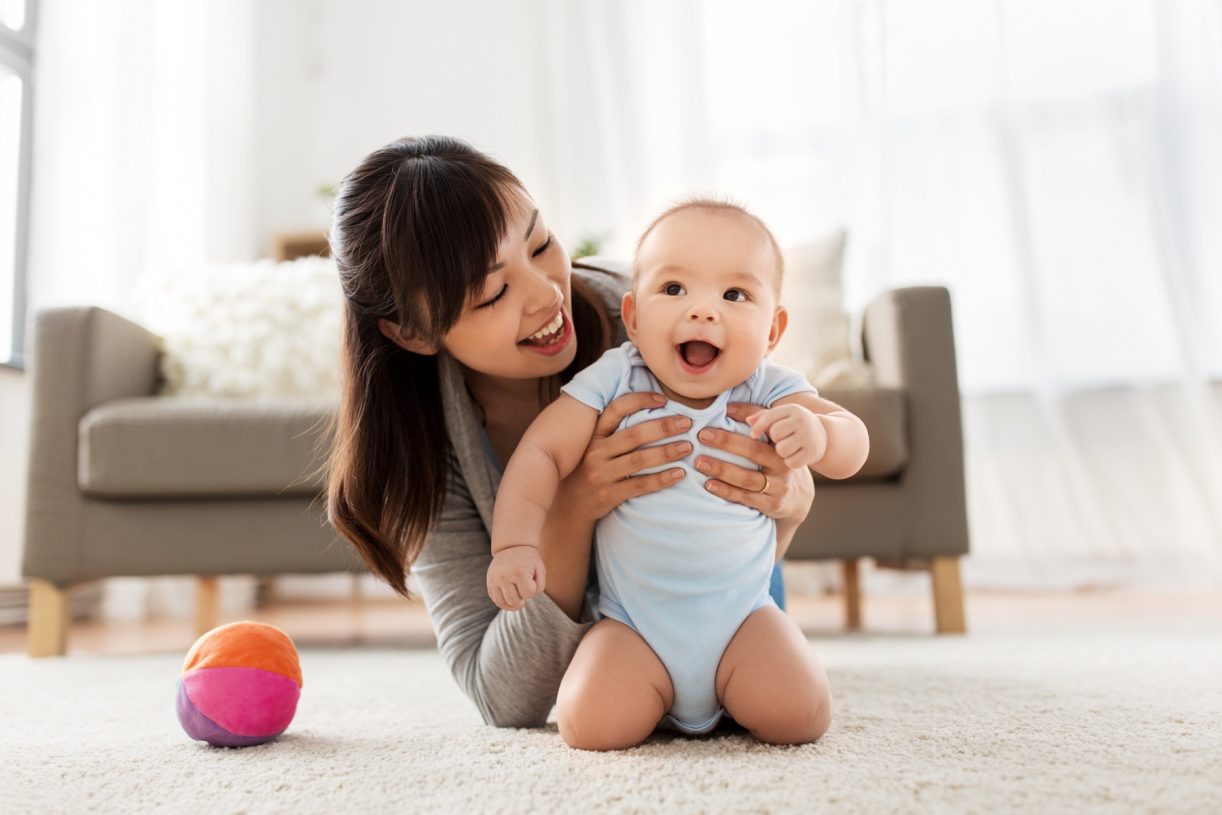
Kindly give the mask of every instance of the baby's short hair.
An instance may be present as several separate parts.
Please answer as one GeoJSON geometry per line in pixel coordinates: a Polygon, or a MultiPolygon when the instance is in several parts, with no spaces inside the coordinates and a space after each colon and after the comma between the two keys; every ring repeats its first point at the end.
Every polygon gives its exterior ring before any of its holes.
{"type": "Polygon", "coordinates": [[[654,218],[642,233],[636,245],[634,253],[632,282],[635,287],[638,274],[637,258],[646,239],[657,226],[670,216],[689,209],[700,209],[729,214],[736,214],[746,218],[759,227],[767,238],[775,256],[777,275],[777,290],[779,291],[784,272],[783,254],[773,233],[761,219],[741,204],[729,198],[719,198],[704,196],[695,196],[683,200],[671,206],[654,218]]]}

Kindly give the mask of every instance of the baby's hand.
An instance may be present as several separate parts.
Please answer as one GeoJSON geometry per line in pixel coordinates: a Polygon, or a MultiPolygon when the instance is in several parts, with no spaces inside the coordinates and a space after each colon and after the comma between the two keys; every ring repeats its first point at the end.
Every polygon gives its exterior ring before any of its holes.
{"type": "Polygon", "coordinates": [[[545,575],[544,564],[537,548],[529,545],[518,545],[505,548],[494,555],[487,576],[487,588],[490,597],[499,608],[512,611],[522,608],[529,599],[543,591],[545,575]]]}
{"type": "Polygon", "coordinates": [[[791,403],[764,410],[747,417],[746,421],[751,427],[750,437],[757,438],[767,432],[776,452],[791,470],[815,464],[823,458],[827,451],[828,443],[827,430],[819,415],[800,405],[791,403]]]}

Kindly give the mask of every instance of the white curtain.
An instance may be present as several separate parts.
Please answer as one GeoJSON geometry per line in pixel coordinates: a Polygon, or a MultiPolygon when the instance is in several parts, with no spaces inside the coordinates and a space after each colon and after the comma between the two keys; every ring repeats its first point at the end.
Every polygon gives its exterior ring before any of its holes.
{"type": "Polygon", "coordinates": [[[837,3],[641,1],[549,4],[549,49],[556,174],[549,192],[577,234],[611,233],[611,251],[628,251],[641,221],[673,197],[697,189],[729,193],[758,209],[787,244],[810,238],[839,223],[848,226],[847,306],[856,311],[883,288],[924,283],[947,284],[952,294],[967,449],[972,556],[965,565],[969,585],[1074,586],[1123,583],[1222,584],[1222,137],[1222,6],[1214,0],[904,0],[853,0],[837,3]]]}
{"type": "Polygon", "coordinates": [[[197,267],[206,261],[244,260],[256,256],[253,158],[252,7],[237,0],[97,0],[86,3],[40,0],[36,52],[37,65],[29,274],[31,309],[56,304],[92,303],[130,313],[130,295],[143,275],[168,269],[197,267]]]}
{"type": "MultiPolygon", "coordinates": [[[[237,0],[92,0],[88,3],[41,0],[39,6],[29,266],[29,308],[93,303],[138,318],[132,294],[146,277],[215,262],[253,259],[257,251],[253,163],[252,7],[237,0]]],[[[191,578],[122,578],[105,581],[104,616],[134,620],[152,614],[190,616],[194,604],[191,578]]],[[[224,582],[220,602],[227,613],[247,607],[255,589],[250,578],[236,578],[224,582]]]]}

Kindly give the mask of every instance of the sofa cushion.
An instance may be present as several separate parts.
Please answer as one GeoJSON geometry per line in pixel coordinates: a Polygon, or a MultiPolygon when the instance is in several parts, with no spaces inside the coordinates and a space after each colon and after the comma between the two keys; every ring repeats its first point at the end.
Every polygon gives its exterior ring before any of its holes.
{"type": "Polygon", "coordinates": [[[860,388],[828,388],[820,390],[819,396],[842,406],[863,420],[868,430],[870,439],[869,455],[861,470],[848,481],[885,479],[896,476],[902,472],[908,461],[909,453],[907,427],[906,397],[902,390],[879,386],[871,386],[860,388]]]}
{"type": "Polygon", "coordinates": [[[325,459],[314,454],[333,407],[325,400],[264,400],[158,396],[110,401],[86,413],[79,423],[78,484],[84,495],[123,498],[314,495],[319,491],[323,480],[318,470],[325,459]]]}
{"type": "MultiPolygon", "coordinates": [[[[328,401],[235,399],[158,396],[110,401],[86,413],[79,426],[78,485],[85,495],[109,498],[258,497],[315,495],[321,489],[323,454],[316,449],[333,407],[328,401]]],[[[900,474],[908,460],[904,392],[892,388],[869,387],[856,389],[824,389],[820,395],[845,407],[863,420],[870,432],[870,453],[864,467],[851,481],[884,479],[900,474]]]]}

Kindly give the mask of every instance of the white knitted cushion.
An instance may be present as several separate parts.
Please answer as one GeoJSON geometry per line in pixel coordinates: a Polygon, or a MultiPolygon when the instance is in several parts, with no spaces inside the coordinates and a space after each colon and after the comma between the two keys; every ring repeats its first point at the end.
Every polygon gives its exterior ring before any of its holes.
{"type": "Polygon", "coordinates": [[[337,397],[341,293],[335,262],[329,258],[308,257],[286,262],[263,260],[245,264],[215,265],[146,280],[139,295],[140,322],[164,338],[164,353],[161,360],[162,393],[187,396],[259,397],[337,397]]]}

